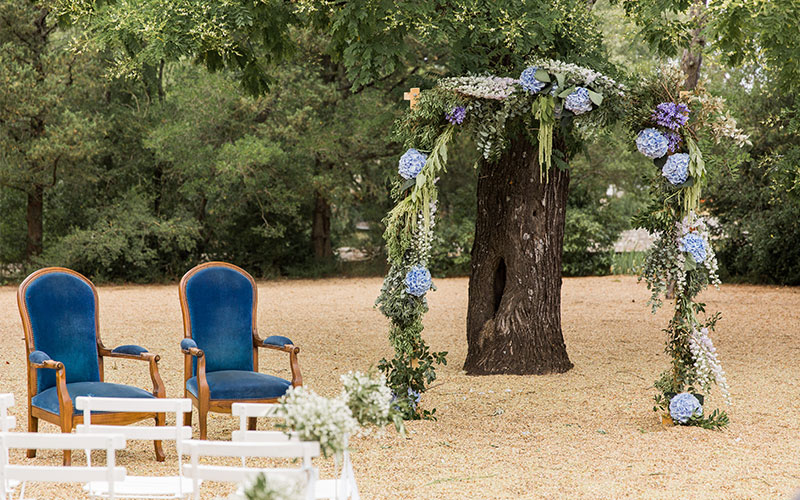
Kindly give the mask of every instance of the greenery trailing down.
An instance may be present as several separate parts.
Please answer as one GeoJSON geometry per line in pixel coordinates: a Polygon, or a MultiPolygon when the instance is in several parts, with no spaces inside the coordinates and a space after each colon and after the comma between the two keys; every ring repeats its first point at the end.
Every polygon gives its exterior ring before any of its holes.
{"type": "Polygon", "coordinates": [[[430,352],[421,335],[423,330],[422,317],[428,310],[426,292],[433,288],[429,271],[438,203],[437,180],[445,172],[449,146],[457,129],[473,133],[476,148],[486,161],[496,161],[509,143],[510,131],[522,131],[533,144],[540,138],[549,142],[542,152],[541,173],[545,176],[551,159],[560,168],[567,168],[566,157],[585,139],[592,136],[596,126],[611,122],[623,94],[621,85],[594,71],[558,61],[540,61],[524,70],[520,78],[487,76],[442,79],[434,89],[424,91],[416,106],[398,124],[396,136],[409,148],[400,160],[398,171],[401,178],[396,180],[392,191],[396,204],[385,219],[385,238],[390,269],[375,305],[391,320],[390,339],[395,349],[395,359],[381,361],[380,365],[397,397],[407,398],[408,418],[430,418],[435,410],[420,409],[418,399],[428,385],[436,379],[435,366],[446,362],[445,352],[430,352]],[[593,90],[594,97],[588,96],[585,84],[608,94],[606,102],[593,90]],[[565,150],[552,151],[552,143],[555,132],[560,143],[568,145],[565,150]],[[558,94],[559,86],[568,89],[558,94]]]}
{"type": "MultiPolygon", "coordinates": [[[[651,204],[636,217],[637,225],[660,235],[646,258],[641,277],[645,279],[652,294],[650,302],[655,312],[670,287],[674,287],[674,314],[665,332],[668,338],[665,350],[672,363],[656,382],[655,411],[665,411],[677,422],[717,429],[728,423],[725,411],[702,415],[703,396],[709,393],[713,383],[718,386],[726,402],[730,402],[727,382],[710,337],[721,315],[706,313],[704,304],[696,300],[697,295],[709,285],[718,285],[716,258],[711,243],[709,229],[704,219],[698,215],[700,195],[707,178],[701,153],[696,141],[717,131],[721,121],[731,122],[729,116],[723,114],[717,101],[700,87],[693,91],[682,91],[682,75],[672,68],[665,68],[656,76],[643,84],[632,97],[637,112],[631,113],[629,122],[634,131],[638,130],[637,147],[641,153],[651,158],[659,169],[654,171],[650,178],[651,204]],[[687,412],[686,401],[697,403],[699,413],[687,412]]],[[[743,144],[746,139],[733,123],[727,135],[743,144]]]]}

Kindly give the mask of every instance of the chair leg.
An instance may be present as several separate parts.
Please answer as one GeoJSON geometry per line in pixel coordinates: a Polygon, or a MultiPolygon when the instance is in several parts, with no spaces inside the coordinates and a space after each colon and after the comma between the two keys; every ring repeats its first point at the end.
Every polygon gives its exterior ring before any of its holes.
{"type": "MultiPolygon", "coordinates": [[[[163,451],[162,444],[161,440],[155,440],[154,444],[156,459],[159,463],[165,461],[165,455],[163,451]]],[[[156,413],[155,420],[156,426],[164,426],[166,421],[165,413],[156,413]]]]}
{"type": "Polygon", "coordinates": [[[252,431],[257,430],[257,418],[255,417],[249,417],[248,420],[248,430],[252,431]]]}
{"type": "Polygon", "coordinates": [[[200,432],[200,439],[203,440],[207,439],[207,419],[208,409],[203,407],[202,404],[198,409],[198,417],[200,432]]]}
{"type": "Polygon", "coordinates": [[[184,413],[183,420],[183,425],[191,427],[192,425],[192,411],[188,411],[190,412],[184,413]]]}
{"type": "MultiPolygon", "coordinates": [[[[63,415],[63,413],[60,417],[60,424],[62,433],[66,433],[68,434],[72,432],[73,422],[72,415],[63,415]]],[[[72,450],[64,450],[63,455],[63,466],[71,466],[71,458],[72,450]]]]}
{"type": "MultiPolygon", "coordinates": [[[[32,433],[38,432],[38,427],[39,419],[30,415],[30,410],[29,408],[28,423],[28,431],[32,433]]],[[[34,458],[36,455],[36,449],[27,449],[27,458],[34,458]]]]}

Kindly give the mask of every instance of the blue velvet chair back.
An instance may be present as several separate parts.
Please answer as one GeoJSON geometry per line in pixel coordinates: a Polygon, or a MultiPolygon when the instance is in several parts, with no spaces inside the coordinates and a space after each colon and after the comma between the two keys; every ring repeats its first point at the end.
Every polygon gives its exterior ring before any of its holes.
{"type": "MultiPolygon", "coordinates": [[[[185,283],[185,305],[188,310],[192,337],[199,348],[205,352],[207,372],[226,370],[253,370],[253,314],[256,297],[254,287],[249,275],[232,267],[212,265],[198,270],[189,276],[185,283]]],[[[197,366],[193,365],[193,376],[197,366]]]]}
{"type": "MultiPolygon", "coordinates": [[[[27,286],[24,292],[24,300],[30,322],[35,350],[43,351],[51,357],[64,363],[67,383],[80,382],[96,382],[100,380],[97,344],[96,301],[95,292],[90,283],[78,276],[63,272],[48,272],[35,277],[27,286]]],[[[39,369],[37,375],[37,390],[41,392],[56,385],[55,370],[39,369]]]]}

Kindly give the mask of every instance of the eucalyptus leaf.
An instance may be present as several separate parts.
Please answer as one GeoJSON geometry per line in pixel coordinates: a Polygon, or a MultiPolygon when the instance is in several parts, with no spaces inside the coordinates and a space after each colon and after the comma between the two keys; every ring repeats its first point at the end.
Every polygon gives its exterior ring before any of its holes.
{"type": "Polygon", "coordinates": [[[571,86],[558,94],[558,97],[563,98],[565,98],[569,95],[574,92],[576,88],[575,86],[571,86]]]}
{"type": "Polygon", "coordinates": [[[697,263],[689,252],[685,253],[685,261],[684,270],[687,271],[691,271],[696,269],[697,267],[697,263]]]}
{"type": "Polygon", "coordinates": [[[590,100],[596,105],[599,106],[602,104],[603,100],[603,96],[599,93],[592,90],[587,89],[590,100]]]}
{"type": "Polygon", "coordinates": [[[534,73],[535,78],[541,82],[547,83],[551,82],[551,79],[549,75],[545,70],[540,68],[536,70],[535,75],[534,73]]]}
{"type": "Polygon", "coordinates": [[[654,164],[660,169],[662,169],[665,164],[667,160],[667,155],[664,156],[653,160],[654,164]]]}
{"type": "Polygon", "coordinates": [[[405,191],[416,185],[416,179],[407,179],[401,186],[401,191],[405,191]]]}
{"type": "Polygon", "coordinates": [[[424,185],[427,179],[425,175],[421,173],[416,177],[416,186],[421,189],[424,185]]]}
{"type": "Polygon", "coordinates": [[[685,188],[692,187],[695,183],[695,179],[692,177],[688,177],[687,181],[677,186],[679,188],[685,188]]]}
{"type": "Polygon", "coordinates": [[[557,83],[559,88],[563,88],[565,83],[565,75],[561,73],[556,73],[556,77],[557,83]]]}

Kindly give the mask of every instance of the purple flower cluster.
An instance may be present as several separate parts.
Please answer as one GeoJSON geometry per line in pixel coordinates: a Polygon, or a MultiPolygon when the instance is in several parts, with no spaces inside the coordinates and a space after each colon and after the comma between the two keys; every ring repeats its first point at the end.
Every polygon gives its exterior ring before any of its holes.
{"type": "Polygon", "coordinates": [[[665,135],[668,140],[668,153],[672,154],[672,153],[678,152],[682,143],[682,137],[676,132],[672,131],[668,131],[665,135]]]}
{"type": "Polygon", "coordinates": [[[689,110],[687,106],[682,103],[664,102],[657,105],[651,116],[652,120],[656,123],[671,130],[676,131],[688,121],[689,110]]]}
{"type": "Polygon", "coordinates": [[[466,114],[466,108],[462,106],[454,107],[450,113],[446,114],[446,118],[450,123],[454,125],[458,124],[458,125],[462,124],[465,118],[466,114]]]}

